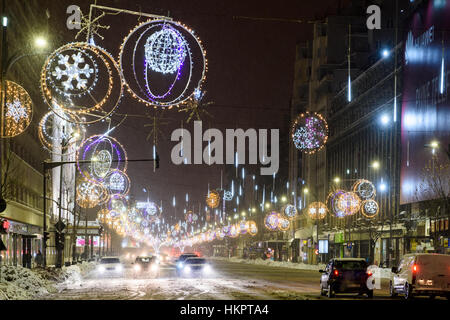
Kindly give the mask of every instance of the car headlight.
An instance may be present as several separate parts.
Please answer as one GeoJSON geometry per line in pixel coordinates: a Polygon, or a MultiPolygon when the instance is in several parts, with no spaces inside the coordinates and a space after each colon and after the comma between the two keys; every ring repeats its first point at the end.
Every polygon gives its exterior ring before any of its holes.
{"type": "Polygon", "coordinates": [[[123,271],[123,267],[120,265],[116,267],[115,270],[119,272],[123,271]]]}
{"type": "Polygon", "coordinates": [[[105,271],[105,267],[103,266],[99,266],[98,269],[99,272],[102,273],[105,271]]]}
{"type": "Polygon", "coordinates": [[[178,268],[182,268],[183,267],[183,263],[182,262],[178,262],[177,265],[178,268]]]}
{"type": "Polygon", "coordinates": [[[151,271],[157,271],[158,269],[158,265],[156,264],[152,264],[151,267],[151,271]]]}
{"type": "Polygon", "coordinates": [[[135,271],[140,271],[141,269],[142,268],[138,265],[134,265],[134,267],[133,267],[135,271]]]}
{"type": "Polygon", "coordinates": [[[185,266],[183,270],[185,274],[186,273],[190,273],[191,271],[191,270],[190,266],[185,266]]]}
{"type": "Polygon", "coordinates": [[[210,265],[205,265],[203,269],[204,272],[209,274],[210,273],[212,272],[212,269],[210,265]]]}

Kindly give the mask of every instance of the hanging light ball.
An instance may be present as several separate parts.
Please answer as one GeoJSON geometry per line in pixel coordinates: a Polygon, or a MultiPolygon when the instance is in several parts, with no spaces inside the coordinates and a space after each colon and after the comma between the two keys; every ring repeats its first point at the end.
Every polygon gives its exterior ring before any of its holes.
{"type": "Polygon", "coordinates": [[[353,186],[353,192],[355,192],[362,200],[366,200],[375,198],[376,194],[376,188],[372,182],[368,181],[369,180],[359,179],[353,186]]]}
{"type": "Polygon", "coordinates": [[[283,212],[285,216],[289,219],[294,219],[296,216],[298,212],[296,207],[290,203],[283,208],[283,212]]]}
{"type": "Polygon", "coordinates": [[[216,191],[209,191],[209,192],[206,198],[206,203],[208,206],[209,207],[213,209],[218,207],[220,202],[220,196],[218,192],[216,191]]]}
{"type": "Polygon", "coordinates": [[[108,197],[108,194],[105,188],[101,184],[88,180],[82,179],[77,183],[76,194],[77,195],[76,200],[78,205],[83,208],[92,208],[103,203],[107,201],[108,197]]]}
{"type": "Polygon", "coordinates": [[[370,200],[364,200],[361,204],[361,211],[364,216],[368,218],[373,218],[377,215],[379,211],[379,207],[378,203],[374,200],[372,199],[368,199],[370,200]]]}
{"type": "Polygon", "coordinates": [[[330,193],[327,198],[327,202],[328,206],[337,218],[343,218],[347,215],[344,211],[339,208],[338,204],[338,200],[341,195],[345,194],[345,190],[337,190],[335,191],[330,193]]]}
{"type": "Polygon", "coordinates": [[[290,226],[290,222],[289,220],[282,217],[280,217],[278,223],[279,223],[278,225],[278,229],[282,231],[286,231],[288,230],[290,226]]]}
{"type": "Polygon", "coordinates": [[[231,201],[233,197],[233,195],[231,191],[224,190],[226,191],[224,191],[223,200],[226,201],[231,201]]]}
{"type": "Polygon", "coordinates": [[[14,137],[24,132],[30,124],[32,120],[32,101],[27,91],[20,85],[12,81],[6,80],[5,83],[5,87],[6,91],[4,95],[5,102],[1,119],[3,119],[3,123],[0,124],[1,131],[0,132],[0,137],[7,138],[14,137]]]}
{"type": "Polygon", "coordinates": [[[292,129],[291,136],[294,144],[297,149],[305,153],[310,154],[314,153],[318,151],[323,148],[327,141],[328,137],[328,126],[324,118],[320,114],[316,113],[305,112],[299,115],[294,122],[292,129]]]}
{"type": "Polygon", "coordinates": [[[338,196],[336,204],[339,210],[342,210],[346,216],[352,215],[356,213],[360,210],[361,205],[361,201],[357,194],[353,192],[346,192],[338,196]]]}
{"type": "Polygon", "coordinates": [[[325,218],[325,217],[328,212],[328,210],[325,204],[321,202],[313,202],[309,204],[307,208],[307,212],[310,218],[315,220],[317,219],[321,219],[325,218]]]}
{"type": "Polygon", "coordinates": [[[278,229],[279,225],[279,221],[280,217],[279,213],[275,212],[271,212],[270,214],[267,214],[264,220],[264,224],[266,228],[272,231],[274,231],[278,229]]]}
{"type": "Polygon", "coordinates": [[[251,236],[255,236],[258,232],[258,229],[256,224],[255,221],[249,221],[248,224],[248,232],[251,236]]]}

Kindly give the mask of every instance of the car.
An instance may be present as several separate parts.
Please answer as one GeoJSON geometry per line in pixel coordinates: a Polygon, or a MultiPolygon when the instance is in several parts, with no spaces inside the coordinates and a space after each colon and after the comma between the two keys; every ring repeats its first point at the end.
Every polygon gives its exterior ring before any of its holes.
{"type": "Polygon", "coordinates": [[[367,270],[367,262],[362,258],[334,258],[329,261],[325,270],[319,270],[322,275],[320,281],[320,288],[322,297],[326,295],[331,299],[337,293],[357,293],[361,295],[365,293],[369,298],[373,298],[373,291],[374,279],[371,278],[372,272],[367,270]]]}
{"type": "Polygon", "coordinates": [[[212,268],[205,258],[195,257],[190,257],[185,260],[182,268],[178,270],[178,275],[181,276],[189,277],[194,276],[207,276],[212,274],[212,268]]]}
{"type": "Polygon", "coordinates": [[[99,262],[96,270],[99,275],[104,276],[119,276],[123,275],[124,269],[123,265],[118,257],[102,257],[99,262]]]}
{"type": "Polygon", "coordinates": [[[182,269],[184,265],[184,261],[189,258],[198,257],[198,255],[194,253],[184,253],[186,254],[181,254],[175,262],[176,262],[176,266],[177,270],[178,271],[182,269]]]}
{"type": "Polygon", "coordinates": [[[159,265],[156,257],[154,256],[138,256],[133,263],[133,268],[134,274],[135,276],[140,275],[149,275],[158,276],[159,272],[159,265]]]}
{"type": "Polygon", "coordinates": [[[391,269],[391,278],[389,288],[391,298],[401,293],[407,301],[415,296],[428,296],[432,298],[440,296],[450,299],[450,255],[431,253],[417,253],[404,255],[399,264],[391,269]]]}

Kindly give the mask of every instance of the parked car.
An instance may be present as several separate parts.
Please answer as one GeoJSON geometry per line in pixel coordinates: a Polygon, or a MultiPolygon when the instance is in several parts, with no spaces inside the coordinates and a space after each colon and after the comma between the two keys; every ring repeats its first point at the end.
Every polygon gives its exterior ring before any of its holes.
{"type": "Polygon", "coordinates": [[[410,299],[414,296],[428,296],[433,299],[436,296],[443,296],[450,300],[450,255],[430,253],[417,253],[404,255],[397,267],[392,268],[392,274],[390,282],[390,296],[395,298],[399,293],[403,294],[405,299],[410,299]]]}
{"type": "Polygon", "coordinates": [[[123,265],[118,257],[102,257],[100,260],[99,264],[97,266],[97,273],[100,275],[114,276],[118,276],[123,275],[124,269],[123,265]]]}
{"type": "Polygon", "coordinates": [[[212,268],[205,258],[195,257],[190,257],[185,260],[182,268],[178,269],[177,268],[177,272],[178,276],[183,276],[187,277],[196,276],[207,276],[212,274],[212,268]]]}
{"type": "Polygon", "coordinates": [[[350,293],[367,294],[368,298],[373,298],[373,287],[366,282],[370,281],[374,285],[374,280],[369,279],[372,275],[371,271],[367,270],[368,265],[364,258],[336,258],[329,261],[325,270],[319,270],[322,274],[320,281],[321,296],[327,295],[330,299],[337,293],[350,293]]]}

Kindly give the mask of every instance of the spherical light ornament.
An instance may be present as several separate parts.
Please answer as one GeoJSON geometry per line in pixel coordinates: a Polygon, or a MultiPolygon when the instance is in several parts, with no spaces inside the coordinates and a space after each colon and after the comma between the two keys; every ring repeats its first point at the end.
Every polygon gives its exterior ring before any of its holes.
{"type": "Polygon", "coordinates": [[[265,227],[270,230],[273,231],[277,230],[279,226],[279,222],[280,216],[277,212],[273,212],[271,213],[266,215],[264,222],[265,227]]]}
{"type": "Polygon", "coordinates": [[[121,195],[115,194],[110,196],[110,199],[108,203],[108,208],[111,212],[115,212],[114,216],[118,217],[122,214],[127,212],[128,207],[126,198],[121,195]]]}
{"type": "Polygon", "coordinates": [[[373,183],[367,180],[360,179],[353,186],[353,192],[355,192],[362,200],[366,200],[375,198],[376,194],[376,188],[373,183]]]}
{"type": "Polygon", "coordinates": [[[194,222],[198,220],[198,215],[194,213],[192,217],[193,222],[194,222]]]}
{"type": "Polygon", "coordinates": [[[119,58],[128,90],[134,97],[148,106],[170,107],[176,106],[189,99],[194,95],[194,90],[200,88],[205,78],[207,68],[207,64],[204,51],[200,41],[191,30],[179,23],[167,20],[150,20],[137,25],[125,38],[120,50],[119,58]]]}
{"type": "Polygon", "coordinates": [[[223,197],[224,202],[225,201],[231,201],[233,197],[233,195],[231,191],[226,191],[225,189],[223,197]]]}
{"type": "Polygon", "coordinates": [[[83,208],[92,208],[103,203],[107,201],[108,197],[108,194],[106,190],[101,184],[91,181],[83,179],[78,182],[76,190],[77,196],[76,200],[78,205],[83,208]]]}
{"type": "Polygon", "coordinates": [[[315,220],[317,219],[321,219],[325,218],[327,213],[328,213],[328,209],[324,203],[320,202],[313,202],[308,205],[307,210],[308,214],[310,218],[315,220]]]}
{"type": "Polygon", "coordinates": [[[209,207],[213,209],[218,207],[220,202],[220,196],[218,192],[214,191],[209,191],[208,196],[207,194],[206,202],[208,206],[209,207]]]}
{"type": "Polygon", "coordinates": [[[296,207],[294,205],[288,204],[283,208],[283,212],[285,216],[289,219],[294,219],[296,216],[298,212],[296,207]]]}
{"type": "Polygon", "coordinates": [[[249,224],[248,221],[240,221],[239,224],[239,230],[240,234],[247,234],[249,228],[249,224]]]}
{"type": "Polygon", "coordinates": [[[296,148],[305,153],[310,154],[314,153],[320,150],[326,144],[328,137],[328,126],[324,118],[320,114],[314,113],[305,112],[305,113],[300,114],[294,122],[291,134],[293,142],[296,148]]]}
{"type": "Polygon", "coordinates": [[[17,136],[26,130],[32,121],[32,101],[27,91],[20,85],[12,81],[6,80],[5,83],[5,91],[3,113],[2,115],[3,123],[0,123],[1,130],[0,131],[0,137],[7,138],[17,136]]]}
{"type": "Polygon", "coordinates": [[[346,192],[338,196],[336,204],[338,209],[343,211],[346,216],[355,214],[356,213],[360,210],[361,205],[361,201],[357,194],[353,192],[346,192]]]}
{"type": "Polygon", "coordinates": [[[379,210],[379,206],[377,202],[374,200],[370,199],[368,200],[364,200],[361,205],[361,211],[364,216],[368,218],[373,218],[378,214],[379,210]]]}
{"type": "Polygon", "coordinates": [[[327,202],[327,203],[329,207],[337,218],[343,218],[346,216],[346,212],[340,209],[338,205],[338,200],[341,195],[345,194],[345,190],[336,190],[328,195],[327,202]]]}
{"type": "Polygon", "coordinates": [[[290,222],[289,220],[282,217],[280,217],[278,227],[278,229],[282,231],[286,231],[288,230],[290,226],[290,222]]]}
{"type": "Polygon", "coordinates": [[[256,223],[253,221],[249,221],[248,224],[248,232],[251,236],[255,236],[258,232],[258,229],[256,223]]]}
{"type": "Polygon", "coordinates": [[[129,191],[130,187],[130,180],[127,174],[119,170],[111,170],[106,176],[103,183],[104,185],[108,190],[110,194],[114,194],[127,195],[129,191]]]}
{"type": "Polygon", "coordinates": [[[122,75],[113,57],[103,49],[87,43],[78,42],[67,44],[59,48],[50,55],[44,64],[41,76],[41,89],[45,101],[57,115],[68,121],[75,119],[63,117],[69,113],[76,113],[83,117],[76,119],[77,123],[95,123],[109,116],[117,107],[123,92],[123,84],[122,75]],[[59,113],[63,109],[66,113],[59,113]]]}
{"type": "Polygon", "coordinates": [[[240,229],[238,224],[232,224],[230,227],[229,232],[229,236],[232,238],[236,238],[239,234],[239,229],[240,229]]]}

